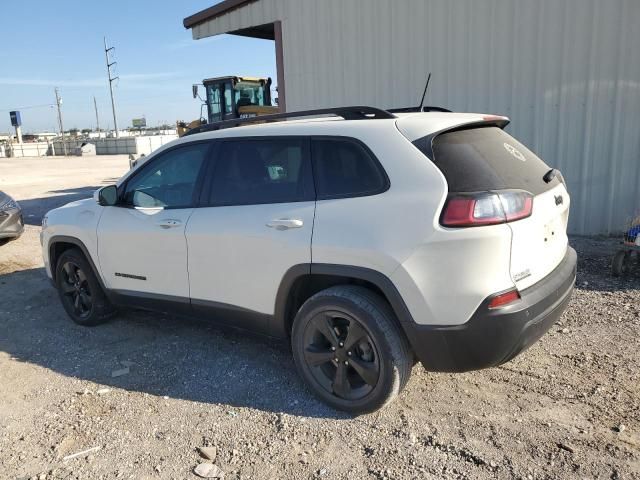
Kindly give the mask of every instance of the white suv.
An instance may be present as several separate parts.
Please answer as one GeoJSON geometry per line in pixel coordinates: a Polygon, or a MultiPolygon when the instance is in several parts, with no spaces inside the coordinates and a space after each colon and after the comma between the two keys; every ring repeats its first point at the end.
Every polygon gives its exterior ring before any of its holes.
{"type": "Polygon", "coordinates": [[[80,325],[95,325],[107,319],[117,305],[194,315],[291,342],[295,363],[312,392],[333,407],[357,413],[378,409],[394,398],[407,382],[416,360],[432,371],[460,372],[499,365],[514,357],[540,338],[565,310],[575,283],[576,255],[566,239],[569,198],[562,176],[503,130],[509,120],[503,117],[440,112],[392,113],[366,106],[286,114],[303,119],[284,121],[285,115],[230,121],[200,128],[205,132],[186,136],[154,152],[113,186],[104,187],[91,199],[75,202],[49,212],[43,221],[42,244],[47,274],[56,285],[66,312],[80,325]]]}

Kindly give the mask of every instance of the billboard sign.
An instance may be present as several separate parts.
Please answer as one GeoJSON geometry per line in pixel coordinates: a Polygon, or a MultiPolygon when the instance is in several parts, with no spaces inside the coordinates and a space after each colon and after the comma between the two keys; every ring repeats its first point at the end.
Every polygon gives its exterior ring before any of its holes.
{"type": "Polygon", "coordinates": [[[135,128],[142,128],[147,126],[146,123],[146,118],[142,117],[144,118],[136,118],[132,119],[132,126],[135,128]]]}
{"type": "Polygon", "coordinates": [[[22,122],[21,121],[21,116],[20,111],[10,111],[10,116],[11,124],[13,127],[17,127],[21,126],[22,122]]]}

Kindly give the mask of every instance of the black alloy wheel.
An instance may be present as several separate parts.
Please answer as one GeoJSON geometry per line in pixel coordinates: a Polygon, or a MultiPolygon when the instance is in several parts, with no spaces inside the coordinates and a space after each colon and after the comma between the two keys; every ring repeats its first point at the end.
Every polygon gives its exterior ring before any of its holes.
{"type": "Polygon", "coordinates": [[[375,292],[363,287],[354,285],[337,285],[321,291],[307,299],[298,311],[293,323],[291,342],[296,367],[312,393],[324,402],[334,408],[356,414],[368,413],[383,407],[396,397],[408,381],[414,362],[414,357],[407,340],[388,302],[375,292]]]}
{"type": "Polygon", "coordinates": [[[63,301],[67,303],[68,308],[72,310],[80,319],[87,319],[91,314],[93,305],[92,298],[91,289],[86,275],[78,265],[71,261],[66,261],[62,266],[62,276],[60,285],[63,301]]]}
{"type": "Polygon", "coordinates": [[[75,323],[85,326],[94,326],[103,323],[115,313],[115,309],[107,297],[97,276],[92,265],[80,250],[73,248],[63,251],[55,261],[54,277],[60,299],[65,310],[69,316],[75,323]]]}
{"type": "Polygon", "coordinates": [[[374,343],[367,332],[357,320],[344,312],[336,311],[326,311],[318,313],[308,324],[304,336],[304,353],[305,361],[310,368],[315,379],[326,391],[346,400],[355,400],[363,398],[375,388],[380,375],[380,368],[379,357],[374,343]]]}

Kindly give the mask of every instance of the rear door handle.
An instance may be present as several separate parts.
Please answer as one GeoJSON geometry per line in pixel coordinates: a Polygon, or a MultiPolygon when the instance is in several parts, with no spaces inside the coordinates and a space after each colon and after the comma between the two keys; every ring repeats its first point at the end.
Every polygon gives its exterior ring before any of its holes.
{"type": "Polygon", "coordinates": [[[177,227],[182,225],[182,223],[180,220],[172,219],[164,219],[157,222],[157,225],[161,227],[162,228],[167,229],[177,227]]]}
{"type": "Polygon", "coordinates": [[[303,227],[303,221],[298,219],[274,219],[265,225],[270,228],[274,228],[281,231],[290,229],[299,228],[303,227]]]}

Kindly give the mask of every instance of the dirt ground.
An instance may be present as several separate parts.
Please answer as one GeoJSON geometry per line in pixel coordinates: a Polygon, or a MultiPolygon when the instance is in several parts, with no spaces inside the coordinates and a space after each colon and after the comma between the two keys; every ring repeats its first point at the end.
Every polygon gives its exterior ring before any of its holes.
{"type": "Polygon", "coordinates": [[[217,448],[215,463],[230,479],[299,479],[546,478],[640,478],[640,273],[623,279],[611,278],[609,264],[617,243],[614,239],[574,238],[570,240],[579,253],[577,288],[571,304],[561,321],[533,347],[502,367],[464,374],[431,374],[416,365],[411,381],[397,401],[378,413],[354,418],[334,411],[315,400],[298,379],[288,348],[268,340],[220,329],[204,322],[131,311],[123,312],[106,325],[87,329],[69,321],[43,271],[38,234],[41,215],[48,209],[90,194],[96,187],[112,182],[128,168],[126,157],[54,159],[0,159],[0,188],[21,201],[27,216],[27,231],[19,240],[0,247],[0,478],[49,479],[195,479],[194,468],[203,461],[196,448],[211,445],[217,448]],[[65,457],[92,449],[73,458],[65,457]]]}

